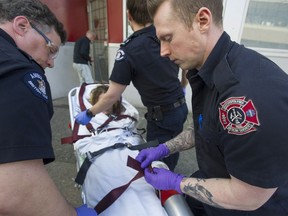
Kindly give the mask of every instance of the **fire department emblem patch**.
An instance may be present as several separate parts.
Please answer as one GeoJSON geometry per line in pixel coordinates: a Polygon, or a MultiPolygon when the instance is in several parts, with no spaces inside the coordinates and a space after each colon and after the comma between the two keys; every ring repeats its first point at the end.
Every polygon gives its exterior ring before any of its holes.
{"type": "Polygon", "coordinates": [[[224,102],[220,103],[219,114],[219,118],[224,130],[227,130],[229,134],[242,135],[255,131],[256,131],[256,127],[254,126],[260,126],[260,123],[258,119],[258,114],[256,109],[252,101],[252,100],[245,101],[245,97],[241,97],[231,97],[225,100],[224,102]]]}

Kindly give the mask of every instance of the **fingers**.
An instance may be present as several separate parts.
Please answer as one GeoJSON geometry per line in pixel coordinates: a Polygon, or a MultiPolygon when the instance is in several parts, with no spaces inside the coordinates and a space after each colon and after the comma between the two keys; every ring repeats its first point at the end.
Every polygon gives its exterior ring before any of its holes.
{"type": "Polygon", "coordinates": [[[136,160],[141,163],[141,168],[143,168],[143,169],[149,166],[150,166],[150,165],[152,161],[152,158],[151,160],[149,150],[145,149],[143,150],[137,155],[136,160]]]}
{"type": "Polygon", "coordinates": [[[144,173],[146,181],[155,187],[153,183],[155,180],[152,179],[155,178],[158,173],[158,168],[145,168],[144,171],[144,173]]]}
{"type": "Polygon", "coordinates": [[[161,186],[162,177],[158,176],[160,169],[158,168],[149,169],[151,168],[145,168],[144,172],[145,176],[144,177],[147,182],[148,183],[152,185],[155,189],[162,189],[161,186]]]}
{"type": "Polygon", "coordinates": [[[80,112],[77,116],[76,114],[75,121],[79,124],[85,125],[87,124],[91,121],[92,117],[87,116],[86,111],[84,111],[80,112]]]}
{"type": "Polygon", "coordinates": [[[141,151],[140,151],[138,155],[137,155],[135,159],[139,162],[142,163],[144,161],[145,157],[145,155],[143,151],[145,151],[143,150],[141,151]]]}
{"type": "Polygon", "coordinates": [[[83,112],[81,112],[77,115],[76,115],[75,119],[77,123],[81,124],[83,120],[83,112]]]}
{"type": "Polygon", "coordinates": [[[159,147],[145,149],[140,152],[136,158],[136,160],[140,162],[141,163],[141,167],[144,168],[148,167],[153,161],[162,159],[164,157],[167,155],[169,155],[170,151],[169,150],[165,144],[162,144],[158,146],[159,147]]]}

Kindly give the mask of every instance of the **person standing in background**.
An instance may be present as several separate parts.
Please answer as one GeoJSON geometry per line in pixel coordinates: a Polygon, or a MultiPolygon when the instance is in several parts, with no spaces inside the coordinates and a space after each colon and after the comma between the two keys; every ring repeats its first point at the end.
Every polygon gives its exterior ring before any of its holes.
{"type": "MultiPolygon", "coordinates": [[[[188,111],[184,93],[187,82],[184,82],[182,87],[178,77],[179,73],[179,67],[167,58],[160,56],[160,43],[156,36],[155,28],[152,24],[152,20],[149,15],[147,9],[146,1],[140,0],[127,0],[127,12],[129,24],[134,32],[127,40],[123,42],[117,53],[113,69],[110,78],[109,89],[94,106],[87,110],[80,113],[76,116],[76,122],[83,124],[87,124],[91,120],[92,116],[109,108],[119,99],[128,85],[132,82],[140,94],[142,102],[147,109],[145,116],[147,123],[147,141],[158,139],[159,143],[163,143],[178,135],[182,130],[187,117],[188,111]]],[[[163,159],[168,166],[170,170],[174,170],[179,158],[179,153],[177,153],[163,159]]]]}
{"type": "Polygon", "coordinates": [[[80,84],[80,85],[85,82],[86,83],[94,83],[94,79],[93,79],[91,70],[89,65],[93,64],[92,63],[92,60],[90,54],[90,43],[94,42],[96,38],[96,33],[90,30],[86,31],[86,35],[82,37],[75,42],[73,58],[73,68],[77,73],[79,78],[80,84]]]}
{"type": "Polygon", "coordinates": [[[0,104],[1,108],[0,117],[1,121],[0,128],[0,215],[11,216],[96,216],[95,210],[88,208],[84,205],[76,209],[68,203],[59,191],[49,175],[44,165],[54,161],[55,157],[52,145],[52,138],[50,121],[53,115],[53,107],[50,87],[45,74],[45,68],[54,66],[54,60],[57,56],[60,46],[66,42],[66,33],[63,26],[45,4],[43,4],[38,0],[0,0],[0,104]]]}

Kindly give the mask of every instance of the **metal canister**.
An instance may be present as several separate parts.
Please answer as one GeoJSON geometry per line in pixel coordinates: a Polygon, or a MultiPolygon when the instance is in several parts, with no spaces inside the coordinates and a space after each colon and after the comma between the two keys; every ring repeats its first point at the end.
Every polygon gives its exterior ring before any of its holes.
{"type": "Polygon", "coordinates": [[[163,205],[165,210],[169,216],[194,216],[194,215],[186,202],[183,196],[176,191],[172,190],[164,191],[160,191],[160,197],[162,205],[163,205]]]}
{"type": "MultiPolygon", "coordinates": [[[[162,205],[169,216],[194,216],[194,215],[186,202],[183,196],[176,191],[174,190],[162,190],[158,192],[160,193],[159,194],[162,205]]],[[[161,161],[155,161],[152,163],[152,167],[164,168],[169,170],[168,166],[164,163],[161,161]]]]}

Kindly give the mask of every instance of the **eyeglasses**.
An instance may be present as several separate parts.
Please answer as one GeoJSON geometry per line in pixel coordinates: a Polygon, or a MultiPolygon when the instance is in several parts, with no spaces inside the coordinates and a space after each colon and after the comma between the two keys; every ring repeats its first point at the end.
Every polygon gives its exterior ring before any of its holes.
{"type": "Polygon", "coordinates": [[[49,58],[51,59],[55,59],[57,56],[59,52],[59,49],[47,36],[34,25],[35,24],[30,23],[31,27],[37,31],[44,39],[46,42],[46,44],[49,49],[49,58]]]}

